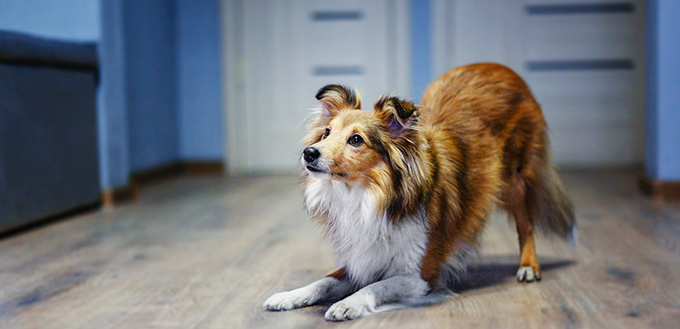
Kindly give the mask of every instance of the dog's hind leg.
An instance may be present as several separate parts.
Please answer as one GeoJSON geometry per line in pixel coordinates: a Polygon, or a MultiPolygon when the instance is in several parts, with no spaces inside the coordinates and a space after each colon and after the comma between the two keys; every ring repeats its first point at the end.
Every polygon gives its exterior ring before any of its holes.
{"type": "Polygon", "coordinates": [[[541,279],[541,273],[535,249],[535,239],[534,235],[536,218],[534,218],[535,212],[530,208],[533,204],[531,197],[535,194],[534,188],[530,181],[524,176],[527,171],[534,173],[533,168],[526,168],[522,171],[521,166],[511,163],[504,195],[503,200],[504,207],[509,215],[515,222],[518,236],[520,253],[520,266],[517,272],[517,280],[520,282],[530,282],[541,279]]]}
{"type": "Polygon", "coordinates": [[[531,282],[535,280],[539,281],[541,278],[541,272],[535,249],[534,224],[532,219],[529,215],[526,205],[523,203],[514,206],[509,209],[510,214],[513,218],[515,220],[518,236],[520,252],[520,266],[517,272],[517,280],[520,282],[531,282]]]}

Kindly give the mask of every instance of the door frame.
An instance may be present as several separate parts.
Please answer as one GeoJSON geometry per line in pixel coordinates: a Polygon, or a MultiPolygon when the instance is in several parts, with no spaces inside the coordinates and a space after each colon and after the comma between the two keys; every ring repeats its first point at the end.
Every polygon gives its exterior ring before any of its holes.
{"type": "MultiPolygon", "coordinates": [[[[243,91],[246,81],[246,74],[242,59],[244,55],[242,25],[243,27],[243,2],[248,0],[221,0],[220,13],[222,61],[223,101],[224,125],[225,151],[225,162],[228,174],[254,173],[254,170],[248,167],[245,157],[239,157],[239,154],[245,154],[244,143],[240,143],[248,131],[244,123],[248,115],[243,110],[246,104],[243,91]]],[[[410,97],[411,46],[409,0],[387,0],[388,23],[393,33],[389,37],[388,44],[394,45],[388,50],[394,53],[394,59],[395,67],[390,72],[395,80],[393,84],[396,88],[395,92],[404,97],[410,97]],[[401,22],[409,22],[405,24],[398,24],[401,22]]],[[[302,5],[302,1],[290,2],[302,5]]]]}

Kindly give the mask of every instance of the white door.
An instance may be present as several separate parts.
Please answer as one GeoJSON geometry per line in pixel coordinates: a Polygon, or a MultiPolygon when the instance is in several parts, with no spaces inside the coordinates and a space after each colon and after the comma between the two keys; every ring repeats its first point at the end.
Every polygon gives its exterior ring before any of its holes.
{"type": "Polygon", "coordinates": [[[644,1],[638,0],[621,1],[617,0],[499,0],[477,1],[435,0],[434,21],[435,73],[439,74],[453,67],[473,62],[494,61],[508,65],[525,78],[542,108],[549,126],[553,153],[558,164],[568,167],[586,167],[641,164],[643,155],[644,91],[644,1]]]}
{"type": "Polygon", "coordinates": [[[330,83],[340,83],[355,87],[361,92],[363,109],[370,110],[380,94],[396,92],[408,96],[408,55],[407,25],[399,22],[405,22],[407,2],[399,0],[345,1],[224,0],[225,42],[228,164],[231,172],[274,171],[291,171],[297,168],[301,147],[300,140],[305,135],[304,122],[318,102],[314,97],[319,88],[330,83]]]}

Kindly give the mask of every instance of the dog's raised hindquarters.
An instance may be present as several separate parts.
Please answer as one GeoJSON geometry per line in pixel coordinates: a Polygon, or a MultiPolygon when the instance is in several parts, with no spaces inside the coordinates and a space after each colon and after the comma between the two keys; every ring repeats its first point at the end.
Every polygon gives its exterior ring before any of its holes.
{"type": "Polygon", "coordinates": [[[325,314],[327,320],[349,320],[384,310],[440,302],[448,296],[447,284],[461,264],[448,264],[452,255],[464,255],[475,245],[489,213],[497,205],[506,210],[516,223],[521,257],[517,277],[522,283],[542,279],[535,251],[534,233],[536,226],[563,238],[570,238],[575,224],[572,206],[563,190],[549,156],[546,124],[538,104],[522,79],[509,69],[497,64],[482,63],[459,67],[445,74],[428,87],[419,106],[395,97],[385,96],[377,101],[372,112],[361,111],[361,99],[355,91],[340,85],[329,85],[321,89],[316,97],[322,104],[305,140],[301,161],[305,206],[310,215],[323,223],[340,268],[327,277],[302,288],[273,295],[264,303],[268,310],[286,310],[322,303],[334,302],[325,314]]]}

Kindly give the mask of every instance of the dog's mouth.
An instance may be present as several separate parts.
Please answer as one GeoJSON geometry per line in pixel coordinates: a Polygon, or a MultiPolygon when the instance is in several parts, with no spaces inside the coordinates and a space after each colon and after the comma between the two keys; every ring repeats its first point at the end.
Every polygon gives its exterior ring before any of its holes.
{"type": "Polygon", "coordinates": [[[348,176],[347,173],[337,173],[327,172],[319,169],[310,165],[307,165],[306,168],[309,172],[320,174],[325,174],[333,176],[342,177],[346,177],[348,176]]]}

